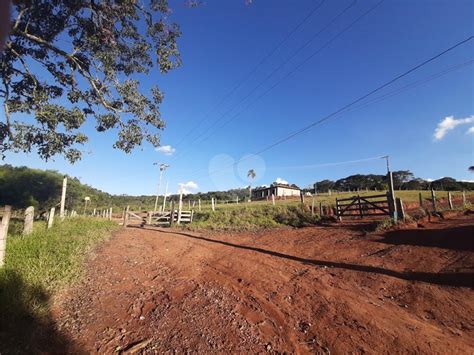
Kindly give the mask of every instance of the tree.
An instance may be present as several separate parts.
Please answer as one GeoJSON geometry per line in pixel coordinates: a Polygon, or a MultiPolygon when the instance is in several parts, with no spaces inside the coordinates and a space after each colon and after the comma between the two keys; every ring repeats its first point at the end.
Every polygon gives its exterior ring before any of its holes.
{"type": "MultiPolygon", "coordinates": [[[[253,170],[255,169],[250,169],[247,174],[247,177],[251,180],[255,179],[256,175],[255,171],[253,170]]],[[[249,185],[249,202],[251,199],[251,182],[249,185]]]]}
{"type": "Polygon", "coordinates": [[[157,66],[162,74],[180,65],[180,57],[176,42],[180,34],[178,24],[168,22],[170,11],[167,0],[107,1],[83,0],[35,0],[37,1],[16,1],[12,13],[11,29],[0,63],[0,100],[3,104],[5,121],[0,122],[0,155],[4,157],[6,151],[29,152],[34,148],[41,157],[46,160],[56,155],[62,155],[72,163],[81,158],[80,146],[86,142],[88,138],[79,130],[87,120],[94,119],[96,131],[115,130],[119,133],[113,147],[129,152],[144,141],[159,147],[159,131],[165,127],[159,109],[164,95],[156,85],[147,92],[133,75],[144,75],[157,66]]]}
{"type": "Polygon", "coordinates": [[[452,191],[461,190],[463,189],[463,185],[455,179],[450,177],[444,177],[437,180],[432,181],[431,183],[431,187],[436,190],[452,191]]]}
{"type": "Polygon", "coordinates": [[[394,189],[402,189],[403,185],[407,182],[414,179],[414,175],[411,171],[407,170],[406,171],[400,170],[402,171],[394,171],[392,174],[393,177],[394,189]]]}
{"type": "Polygon", "coordinates": [[[415,178],[403,184],[404,189],[409,190],[427,190],[429,186],[429,182],[426,181],[420,178],[415,178]]]}
{"type": "Polygon", "coordinates": [[[314,191],[321,192],[327,192],[332,189],[334,189],[335,183],[334,181],[326,179],[315,183],[314,186],[314,191]]]}

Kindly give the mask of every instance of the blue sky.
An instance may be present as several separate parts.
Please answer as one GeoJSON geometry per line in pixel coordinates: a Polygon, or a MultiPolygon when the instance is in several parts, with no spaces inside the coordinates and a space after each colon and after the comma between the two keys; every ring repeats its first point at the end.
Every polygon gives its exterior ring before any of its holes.
{"type": "Polygon", "coordinates": [[[119,194],[155,194],[158,171],[152,162],[165,162],[171,165],[164,175],[163,186],[169,181],[169,192],[176,192],[179,183],[185,183],[188,191],[204,191],[247,186],[246,171],[253,167],[257,174],[254,184],[268,184],[279,178],[304,187],[321,179],[336,179],[358,173],[385,173],[385,163],[381,158],[343,164],[330,164],[390,155],[393,169],[411,170],[416,176],[433,179],[446,176],[467,180],[474,179],[467,169],[473,162],[474,132],[467,133],[474,124],[474,65],[467,65],[431,81],[425,81],[434,75],[474,59],[474,40],[460,47],[387,88],[375,96],[390,93],[416,82],[423,83],[395,95],[347,113],[314,128],[260,155],[251,155],[283,137],[329,114],[401,73],[474,33],[474,3],[468,0],[386,0],[322,50],[323,45],[378,1],[359,1],[249,96],[257,85],[340,12],[351,4],[352,0],[325,1],[318,10],[221,105],[216,106],[320,1],[255,0],[247,6],[244,0],[207,0],[200,7],[190,9],[183,6],[183,1],[172,1],[173,20],[180,24],[183,34],[179,42],[184,66],[164,76],[157,73],[139,78],[145,88],[157,83],[165,94],[162,113],[167,126],[162,135],[161,144],[171,146],[167,155],[147,145],[129,155],[113,149],[114,133],[99,134],[93,131],[92,123],[84,129],[91,137],[82,161],[72,166],[59,157],[45,164],[33,154],[8,154],[5,163],[58,170],[80,178],[84,182],[108,192],[119,194]],[[306,58],[319,50],[317,54],[287,77],[306,58]],[[256,99],[276,83],[280,83],[261,98],[256,99]],[[433,135],[439,124],[438,139],[433,135]]]}

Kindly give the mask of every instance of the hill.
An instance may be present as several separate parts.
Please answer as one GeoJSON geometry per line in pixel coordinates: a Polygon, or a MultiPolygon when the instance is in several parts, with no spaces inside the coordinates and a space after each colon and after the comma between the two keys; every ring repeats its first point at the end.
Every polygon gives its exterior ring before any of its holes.
{"type": "MultiPolygon", "coordinates": [[[[64,175],[57,171],[36,169],[25,167],[14,167],[10,165],[0,165],[0,205],[10,204],[15,208],[25,208],[32,205],[39,211],[45,211],[59,204],[62,182],[64,175]]],[[[66,209],[82,211],[84,204],[84,199],[87,195],[91,200],[91,208],[100,208],[109,207],[122,208],[129,205],[132,210],[152,209],[155,201],[155,195],[143,195],[135,196],[110,194],[83,183],[76,177],[68,176],[68,187],[66,201],[66,209]]],[[[450,191],[474,190],[474,183],[457,181],[448,177],[430,182],[414,177],[408,170],[399,172],[394,172],[396,188],[404,190],[426,190],[430,189],[450,191]]],[[[381,190],[386,188],[385,175],[364,175],[358,174],[334,181],[324,180],[314,184],[319,192],[325,192],[329,189],[344,191],[361,189],[361,190],[377,188],[381,190]]],[[[184,200],[197,200],[208,201],[212,198],[222,201],[234,201],[238,198],[241,201],[247,198],[249,191],[245,188],[222,191],[214,191],[184,195],[184,200]]],[[[178,195],[170,195],[169,200],[178,200],[178,195]]]]}

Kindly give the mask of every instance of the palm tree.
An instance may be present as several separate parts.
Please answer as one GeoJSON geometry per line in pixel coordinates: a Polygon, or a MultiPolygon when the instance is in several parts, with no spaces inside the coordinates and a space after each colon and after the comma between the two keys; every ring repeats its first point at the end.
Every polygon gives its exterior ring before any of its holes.
{"type": "MultiPolygon", "coordinates": [[[[255,173],[254,169],[250,169],[247,174],[247,177],[252,180],[256,177],[256,173],[255,173]]],[[[251,184],[249,184],[249,203],[251,200],[251,184]]]]}

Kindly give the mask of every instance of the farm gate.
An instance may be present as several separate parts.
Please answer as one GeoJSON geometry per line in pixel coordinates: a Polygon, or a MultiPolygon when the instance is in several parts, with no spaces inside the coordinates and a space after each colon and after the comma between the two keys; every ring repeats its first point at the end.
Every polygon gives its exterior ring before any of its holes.
{"type": "Polygon", "coordinates": [[[350,217],[358,217],[362,218],[366,216],[392,216],[392,208],[391,197],[389,193],[385,194],[366,196],[361,196],[359,195],[348,198],[340,199],[336,199],[336,216],[341,220],[343,216],[350,217]]]}
{"type": "Polygon", "coordinates": [[[148,225],[155,226],[170,226],[174,224],[191,223],[193,219],[194,211],[177,210],[175,209],[169,211],[157,212],[139,212],[135,213],[127,209],[124,211],[123,224],[125,226],[131,224],[140,224],[140,226],[148,225]]]}

